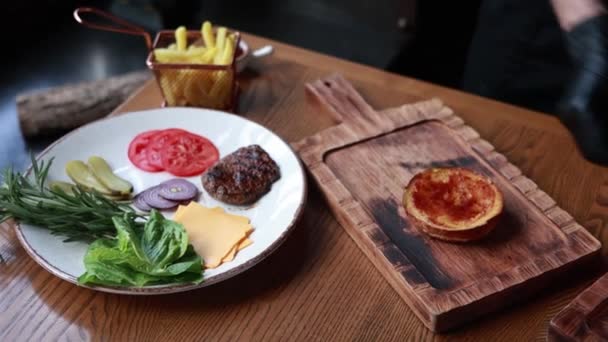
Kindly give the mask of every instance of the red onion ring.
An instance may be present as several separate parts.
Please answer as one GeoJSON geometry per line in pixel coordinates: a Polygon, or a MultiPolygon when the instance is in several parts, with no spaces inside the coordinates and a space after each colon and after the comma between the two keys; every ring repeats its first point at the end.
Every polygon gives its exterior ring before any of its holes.
{"type": "Polygon", "coordinates": [[[161,187],[159,186],[149,188],[140,194],[143,198],[143,199],[150,207],[158,209],[168,209],[176,207],[178,204],[178,202],[168,200],[160,196],[161,187]]]}
{"type": "Polygon", "coordinates": [[[145,201],[142,195],[144,193],[142,192],[134,197],[133,201],[133,205],[138,209],[145,212],[148,212],[152,210],[152,206],[151,208],[145,201]]]}
{"type": "Polygon", "coordinates": [[[164,182],[159,185],[159,195],[163,198],[172,201],[185,201],[190,200],[194,198],[198,195],[198,189],[195,185],[188,181],[184,179],[176,178],[164,182]]]}

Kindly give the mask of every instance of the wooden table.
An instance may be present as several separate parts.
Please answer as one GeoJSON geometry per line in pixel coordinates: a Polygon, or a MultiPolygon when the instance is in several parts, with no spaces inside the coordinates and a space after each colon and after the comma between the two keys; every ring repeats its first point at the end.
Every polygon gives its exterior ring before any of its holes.
{"type": "MultiPolygon", "coordinates": [[[[302,219],[291,237],[272,255],[256,267],[226,282],[188,293],[151,297],[135,297],[106,294],[79,288],[53,276],[34,263],[20,246],[11,227],[4,225],[0,231],[0,253],[5,260],[0,266],[0,341],[27,340],[258,340],[435,340],[451,339],[497,341],[526,341],[545,337],[549,320],[600,274],[596,269],[581,270],[547,289],[536,297],[445,335],[435,335],[427,330],[336,222],[315,185],[311,183],[308,202],[302,219]]],[[[303,83],[338,71],[346,76],[376,109],[432,97],[441,98],[553,198],[602,241],[608,241],[604,228],[608,222],[608,170],[586,162],[577,151],[566,129],[553,117],[422,82],[249,35],[244,36],[254,48],[271,42],[276,48],[275,56],[255,62],[241,80],[240,114],[268,127],[288,141],[296,141],[331,125],[332,119],[311,109],[305,101],[303,83]]],[[[151,81],[116,111],[121,112],[158,107],[161,101],[158,87],[151,81]]]]}

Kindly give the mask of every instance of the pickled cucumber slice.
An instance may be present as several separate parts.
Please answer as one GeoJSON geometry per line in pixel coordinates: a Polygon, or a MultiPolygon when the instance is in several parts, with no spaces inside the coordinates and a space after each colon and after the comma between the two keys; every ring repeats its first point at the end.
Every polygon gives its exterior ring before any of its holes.
{"type": "MultiPolygon", "coordinates": [[[[69,195],[72,195],[76,192],[74,191],[78,186],[71,183],[60,181],[51,181],[49,184],[49,188],[54,191],[60,190],[69,195]]],[[[126,203],[131,201],[131,195],[115,195],[101,194],[107,199],[119,202],[124,202],[126,203]]],[[[82,189],[86,191],[90,191],[87,187],[87,189],[82,189]]]]}
{"type": "Polygon", "coordinates": [[[88,159],[88,163],[92,172],[94,176],[100,183],[113,192],[117,192],[122,195],[127,195],[131,193],[133,189],[132,184],[125,180],[115,175],[112,170],[108,164],[103,158],[97,156],[93,156],[88,159]]]}
{"type": "Polygon", "coordinates": [[[120,202],[127,203],[132,201],[132,199],[130,195],[103,195],[104,197],[108,199],[116,202],[120,202]]]}
{"type": "Polygon", "coordinates": [[[88,165],[83,162],[79,160],[74,160],[68,162],[65,167],[67,175],[78,185],[86,189],[94,189],[100,193],[106,195],[118,195],[121,194],[117,191],[113,191],[98,181],[91,170],[88,165]]]}
{"type": "Polygon", "coordinates": [[[73,194],[74,192],[75,185],[66,182],[60,181],[51,181],[49,184],[49,188],[52,190],[56,191],[60,190],[69,195],[73,194]]]}

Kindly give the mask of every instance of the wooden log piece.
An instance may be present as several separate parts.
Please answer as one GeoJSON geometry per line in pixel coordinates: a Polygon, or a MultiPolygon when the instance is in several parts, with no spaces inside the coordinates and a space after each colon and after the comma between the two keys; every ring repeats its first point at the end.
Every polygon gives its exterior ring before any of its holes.
{"type": "Polygon", "coordinates": [[[100,80],[69,85],[18,95],[16,99],[17,110],[22,133],[26,138],[48,135],[69,130],[106,116],[147,80],[153,75],[147,70],[128,73],[123,75],[100,80]]]}

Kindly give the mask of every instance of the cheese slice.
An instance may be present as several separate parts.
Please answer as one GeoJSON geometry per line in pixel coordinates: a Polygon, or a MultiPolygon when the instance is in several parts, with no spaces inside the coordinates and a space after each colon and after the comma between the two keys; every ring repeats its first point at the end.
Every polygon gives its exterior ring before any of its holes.
{"type": "Polygon", "coordinates": [[[228,262],[233,260],[237,252],[250,245],[254,242],[253,241],[246,237],[237,245],[233,246],[233,247],[228,254],[222,259],[222,263],[228,262]]]}
{"type": "Polygon", "coordinates": [[[187,206],[181,205],[179,205],[173,217],[174,222],[175,221],[178,220],[181,215],[186,207],[187,206]]]}
{"type": "Polygon", "coordinates": [[[236,245],[232,247],[230,251],[226,256],[222,258],[221,262],[222,264],[233,260],[236,254],[236,252],[238,245],[236,245]]]}
{"type": "Polygon", "coordinates": [[[203,258],[206,268],[217,268],[223,261],[223,259],[232,260],[239,249],[240,244],[246,240],[253,228],[246,217],[227,213],[221,208],[207,208],[195,202],[191,202],[189,205],[183,208],[179,208],[174,217],[174,220],[184,225],[190,241],[193,246],[195,251],[203,258]]]}
{"type": "MultiPolygon", "coordinates": [[[[179,205],[173,217],[174,222],[175,221],[179,220],[179,219],[185,210],[186,208],[190,208],[191,211],[193,207],[194,208],[201,205],[195,202],[191,201],[188,205],[184,206],[185,205],[179,205]]],[[[214,208],[211,210],[219,209],[217,208],[222,209],[218,207],[215,208],[214,208]]]]}
{"type": "Polygon", "coordinates": [[[239,251],[252,244],[253,244],[253,241],[251,239],[247,238],[246,237],[239,245],[237,251],[239,251]]]}

